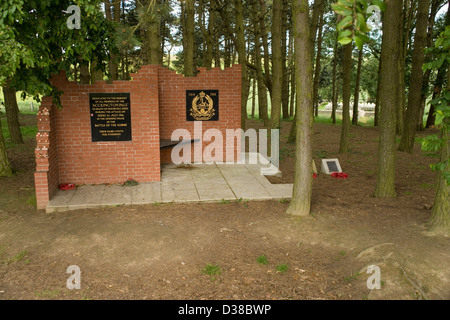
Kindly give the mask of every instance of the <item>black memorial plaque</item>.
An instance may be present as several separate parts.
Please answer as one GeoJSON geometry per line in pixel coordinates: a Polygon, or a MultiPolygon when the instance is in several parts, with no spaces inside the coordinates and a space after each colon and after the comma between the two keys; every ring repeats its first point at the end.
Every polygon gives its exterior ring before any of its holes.
{"type": "Polygon", "coordinates": [[[89,94],[92,142],[117,141],[132,141],[130,99],[130,93],[93,93],[89,94]]]}
{"type": "Polygon", "coordinates": [[[219,121],[219,90],[186,90],[186,117],[187,121],[219,121]]]}
{"type": "Polygon", "coordinates": [[[339,172],[339,170],[335,161],[328,161],[326,162],[330,173],[337,172],[339,172]]]}

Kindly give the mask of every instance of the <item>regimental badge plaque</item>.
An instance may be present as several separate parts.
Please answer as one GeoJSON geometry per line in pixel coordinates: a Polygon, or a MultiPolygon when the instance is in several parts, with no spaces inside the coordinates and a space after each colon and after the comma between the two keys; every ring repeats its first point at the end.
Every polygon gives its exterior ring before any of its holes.
{"type": "Polygon", "coordinates": [[[219,121],[219,90],[186,90],[186,117],[187,121],[219,121]]]}
{"type": "Polygon", "coordinates": [[[92,142],[117,141],[132,141],[131,117],[130,106],[130,93],[89,93],[90,105],[91,128],[92,142]]]}

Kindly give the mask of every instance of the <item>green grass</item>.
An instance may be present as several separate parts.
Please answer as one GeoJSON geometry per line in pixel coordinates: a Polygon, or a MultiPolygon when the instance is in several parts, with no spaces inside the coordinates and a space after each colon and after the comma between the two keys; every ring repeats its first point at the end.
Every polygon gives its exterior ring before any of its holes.
{"type": "MultiPolygon", "coordinates": [[[[28,252],[24,250],[23,250],[15,256],[5,260],[4,263],[9,264],[16,262],[18,262],[24,259],[28,254],[28,252]]],[[[25,263],[29,263],[29,259],[25,260],[25,263]]]]}
{"type": "MultiPolygon", "coordinates": [[[[6,118],[1,118],[2,130],[3,136],[5,140],[5,144],[7,149],[9,149],[15,147],[15,146],[16,145],[11,142],[6,118]]],[[[24,140],[27,138],[33,138],[37,135],[38,130],[37,126],[21,126],[21,128],[20,129],[24,140]]]]}
{"type": "Polygon", "coordinates": [[[259,256],[257,258],[257,262],[258,264],[267,265],[268,263],[267,257],[264,255],[259,256]]]}
{"type": "Polygon", "coordinates": [[[213,282],[216,278],[216,276],[220,275],[222,271],[220,267],[221,266],[216,265],[208,264],[202,269],[202,273],[207,275],[210,276],[210,277],[213,282]]]}
{"type": "Polygon", "coordinates": [[[351,281],[355,280],[361,275],[360,272],[356,272],[356,273],[349,275],[351,276],[344,277],[344,281],[347,282],[353,282],[351,281]]]}
{"type": "Polygon", "coordinates": [[[277,272],[283,273],[287,272],[288,268],[288,265],[286,264],[279,264],[281,265],[277,265],[276,268],[277,272]]]}

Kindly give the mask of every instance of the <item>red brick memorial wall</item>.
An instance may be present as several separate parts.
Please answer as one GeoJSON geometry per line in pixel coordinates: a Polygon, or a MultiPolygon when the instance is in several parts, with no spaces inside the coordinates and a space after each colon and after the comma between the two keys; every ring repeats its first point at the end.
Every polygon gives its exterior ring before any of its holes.
{"type": "MultiPolygon", "coordinates": [[[[131,178],[141,182],[160,181],[161,163],[171,163],[171,148],[160,150],[160,139],[170,140],[174,129],[186,129],[193,134],[194,122],[187,119],[186,92],[190,90],[217,90],[219,97],[219,113],[217,121],[202,121],[202,134],[209,129],[218,129],[224,135],[224,144],[227,129],[240,129],[240,113],[241,67],[237,65],[222,71],[218,68],[208,71],[201,67],[198,76],[188,78],[160,66],[146,65],[133,75],[131,81],[114,81],[110,84],[105,81],[99,81],[91,85],[84,85],[68,81],[64,72],[53,77],[50,82],[64,93],[60,96],[62,108],[58,108],[53,102],[52,97],[44,97],[37,117],[38,123],[35,182],[38,209],[44,209],[61,183],[88,184],[122,183],[131,178]]],[[[237,158],[240,144],[230,147],[237,158]]],[[[209,142],[204,142],[200,148],[202,151],[209,142]]]]}

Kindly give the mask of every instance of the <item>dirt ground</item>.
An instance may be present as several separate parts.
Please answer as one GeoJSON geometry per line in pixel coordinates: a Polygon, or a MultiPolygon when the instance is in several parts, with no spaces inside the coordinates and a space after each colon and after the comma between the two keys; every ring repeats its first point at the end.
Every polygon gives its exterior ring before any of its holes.
{"type": "MultiPolygon", "coordinates": [[[[426,228],[434,195],[436,176],[428,167],[438,158],[421,153],[418,142],[414,154],[398,153],[396,179],[398,199],[377,199],[372,196],[375,187],[377,166],[378,129],[370,127],[351,127],[349,155],[338,155],[340,131],[339,125],[315,124],[314,157],[318,168],[322,158],[339,158],[343,170],[350,178],[343,180],[320,174],[314,181],[312,213],[309,217],[302,218],[285,215],[289,201],[273,201],[257,202],[243,201],[202,204],[174,204],[139,206],[127,206],[49,214],[34,209],[33,182],[35,141],[28,139],[26,145],[10,149],[11,163],[17,170],[13,178],[0,178],[0,300],[19,299],[197,299],[250,299],[279,300],[284,299],[370,300],[385,299],[450,299],[450,237],[429,234],[426,228]],[[66,286],[68,277],[67,266],[76,265],[81,269],[81,289],[69,290],[66,286]],[[378,266],[381,274],[381,289],[368,290],[367,281],[372,274],[366,272],[370,265],[378,266]],[[207,275],[208,265],[221,271],[215,275],[207,275]]],[[[281,152],[282,178],[270,178],[272,183],[293,182],[293,146],[285,143],[291,123],[283,121],[281,152]]],[[[20,119],[31,125],[36,117],[31,116],[20,119]]],[[[251,121],[249,126],[261,128],[261,122],[251,121]]],[[[417,135],[429,135],[429,131],[417,135]]]]}

